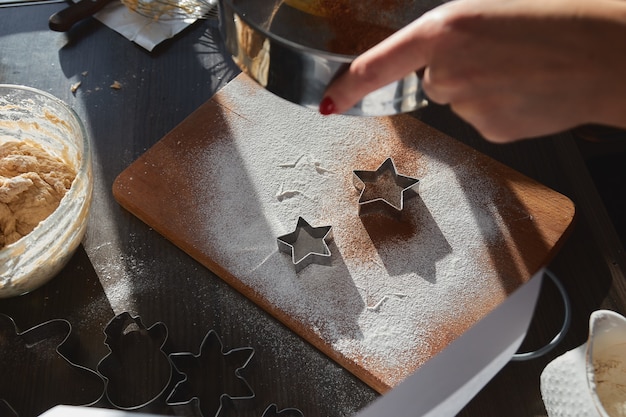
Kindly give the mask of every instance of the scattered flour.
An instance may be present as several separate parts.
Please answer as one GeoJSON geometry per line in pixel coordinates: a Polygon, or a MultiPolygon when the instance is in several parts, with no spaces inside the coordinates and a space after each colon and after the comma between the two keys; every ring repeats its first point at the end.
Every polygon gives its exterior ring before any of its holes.
{"type": "Polygon", "coordinates": [[[184,190],[172,188],[172,193],[200,195],[204,204],[180,215],[198,237],[194,247],[205,244],[204,253],[244,285],[265,308],[351,370],[366,368],[377,390],[393,387],[499,304],[530,275],[514,261],[516,250],[507,245],[510,224],[504,220],[513,217],[531,225],[533,220],[523,205],[489,174],[490,169],[472,150],[450,146],[445,136],[424,126],[416,137],[414,125],[406,125],[406,118],[366,118],[336,117],[324,118],[309,110],[300,109],[245,83],[232,83],[220,98],[224,111],[224,123],[215,125],[205,146],[188,153],[182,146],[175,176],[188,179],[184,190]],[[392,157],[399,173],[420,179],[419,196],[406,201],[402,221],[378,215],[358,217],[358,192],[352,182],[352,170],[374,170],[388,157],[392,157]],[[313,226],[333,226],[332,266],[311,265],[296,274],[290,257],[278,251],[276,237],[292,232],[300,215],[313,226]],[[259,106],[263,99],[272,105],[259,106]]]}

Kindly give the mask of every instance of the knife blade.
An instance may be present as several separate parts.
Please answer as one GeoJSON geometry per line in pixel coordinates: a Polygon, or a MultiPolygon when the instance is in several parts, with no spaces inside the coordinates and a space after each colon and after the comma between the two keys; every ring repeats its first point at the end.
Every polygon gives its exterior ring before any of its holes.
{"type": "Polygon", "coordinates": [[[49,28],[54,31],[61,32],[66,32],[70,30],[74,24],[92,15],[100,10],[112,0],[81,0],[53,14],[49,19],[49,28]]]}

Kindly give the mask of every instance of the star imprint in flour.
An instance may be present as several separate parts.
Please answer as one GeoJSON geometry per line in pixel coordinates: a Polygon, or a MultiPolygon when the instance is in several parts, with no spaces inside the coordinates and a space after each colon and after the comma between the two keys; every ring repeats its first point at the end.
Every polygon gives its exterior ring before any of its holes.
{"type": "Polygon", "coordinates": [[[392,158],[387,158],[375,171],[359,170],[354,170],[353,182],[355,186],[360,192],[359,201],[359,215],[361,215],[376,211],[384,210],[395,215],[401,214],[404,206],[404,200],[417,195],[417,188],[419,179],[398,174],[392,158]]]}
{"type": "Polygon", "coordinates": [[[295,231],[291,233],[277,237],[279,250],[291,255],[293,263],[297,273],[301,270],[312,263],[316,263],[324,265],[330,265],[331,261],[331,253],[328,244],[332,239],[332,226],[313,227],[303,218],[299,216],[295,231]]]}

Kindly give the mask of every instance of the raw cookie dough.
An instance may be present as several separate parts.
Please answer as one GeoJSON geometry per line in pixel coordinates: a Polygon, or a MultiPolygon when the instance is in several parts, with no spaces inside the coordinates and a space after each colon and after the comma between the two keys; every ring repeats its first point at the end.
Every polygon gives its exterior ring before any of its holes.
{"type": "Polygon", "coordinates": [[[52,156],[38,144],[30,141],[23,141],[11,140],[4,142],[0,139],[0,249],[18,240],[32,231],[39,223],[50,215],[58,206],[61,200],[70,187],[76,175],[75,170],[60,158],[52,156]]]}

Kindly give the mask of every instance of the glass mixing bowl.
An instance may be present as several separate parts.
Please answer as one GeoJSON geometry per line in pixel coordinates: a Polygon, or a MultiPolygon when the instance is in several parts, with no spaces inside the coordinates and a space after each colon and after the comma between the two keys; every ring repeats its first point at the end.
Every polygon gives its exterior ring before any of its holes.
{"type": "Polygon", "coordinates": [[[93,189],[93,179],[90,141],[81,121],[74,111],[63,101],[45,92],[30,87],[0,84],[0,143],[10,140],[30,140],[39,144],[50,154],[60,158],[75,169],[76,176],[67,192],[56,209],[36,226],[31,232],[15,242],[0,249],[0,298],[20,295],[34,290],[53,278],[65,266],[80,243],[86,230],[93,189]]]}

